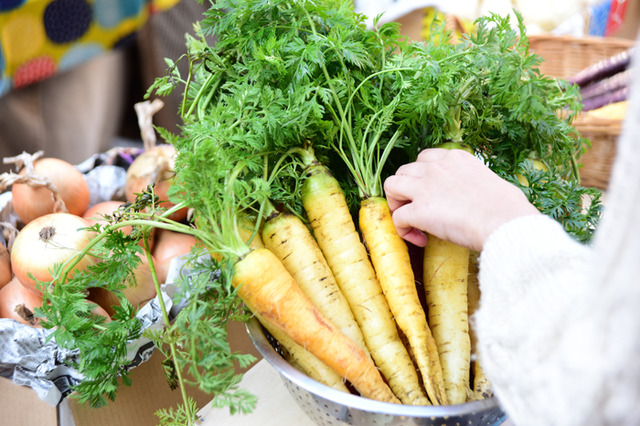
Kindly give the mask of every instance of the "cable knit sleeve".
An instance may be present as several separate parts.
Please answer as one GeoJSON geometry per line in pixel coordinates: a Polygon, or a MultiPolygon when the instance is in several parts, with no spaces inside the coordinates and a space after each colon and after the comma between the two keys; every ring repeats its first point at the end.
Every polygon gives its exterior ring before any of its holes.
{"type": "Polygon", "coordinates": [[[491,380],[496,395],[517,426],[530,425],[640,425],[640,166],[640,67],[636,66],[630,104],[607,193],[606,210],[591,247],[576,242],[551,218],[540,215],[521,217],[501,226],[486,241],[480,257],[481,303],[473,319],[478,336],[479,351],[487,377],[491,380]]]}
{"type": "Polygon", "coordinates": [[[567,321],[570,306],[583,303],[578,295],[590,292],[586,279],[590,253],[589,249],[572,240],[555,221],[543,215],[519,218],[499,228],[486,243],[480,259],[481,305],[474,319],[477,326],[481,357],[485,371],[490,378],[497,396],[517,425],[529,424],[533,425],[570,424],[558,421],[558,408],[549,407],[559,398],[555,393],[586,392],[581,382],[582,373],[576,370],[576,377],[560,385],[552,382],[565,378],[569,371],[581,362],[578,347],[565,354],[561,348],[564,332],[562,327],[567,321]],[[572,384],[574,389],[565,389],[572,384]]]}

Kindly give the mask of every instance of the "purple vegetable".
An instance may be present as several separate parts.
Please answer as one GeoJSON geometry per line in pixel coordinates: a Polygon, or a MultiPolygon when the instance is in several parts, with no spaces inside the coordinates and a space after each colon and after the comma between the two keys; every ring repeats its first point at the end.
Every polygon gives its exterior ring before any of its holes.
{"type": "Polygon", "coordinates": [[[627,69],[612,76],[582,87],[580,91],[583,101],[592,98],[605,95],[605,94],[614,92],[627,86],[631,80],[631,69],[627,69]]]}
{"type": "Polygon", "coordinates": [[[615,74],[626,69],[629,65],[633,55],[634,47],[627,50],[600,61],[585,68],[572,77],[566,80],[570,83],[577,84],[580,86],[584,86],[590,83],[615,74]]]}
{"type": "Polygon", "coordinates": [[[626,100],[628,96],[629,92],[629,87],[627,86],[612,92],[608,92],[600,96],[594,97],[583,101],[583,111],[587,111],[596,109],[612,103],[619,102],[626,100]]]}

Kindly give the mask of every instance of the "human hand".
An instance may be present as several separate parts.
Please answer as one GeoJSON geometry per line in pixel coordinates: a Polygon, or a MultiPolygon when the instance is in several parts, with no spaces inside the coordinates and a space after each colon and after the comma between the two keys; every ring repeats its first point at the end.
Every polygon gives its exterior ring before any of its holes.
{"type": "Polygon", "coordinates": [[[400,236],[418,246],[426,246],[427,239],[426,232],[464,247],[479,251],[490,234],[501,225],[512,219],[521,216],[541,213],[527,199],[523,192],[516,186],[502,179],[487,167],[482,161],[465,151],[435,148],[422,151],[415,162],[401,166],[394,175],[385,180],[384,188],[395,226],[400,236]]]}

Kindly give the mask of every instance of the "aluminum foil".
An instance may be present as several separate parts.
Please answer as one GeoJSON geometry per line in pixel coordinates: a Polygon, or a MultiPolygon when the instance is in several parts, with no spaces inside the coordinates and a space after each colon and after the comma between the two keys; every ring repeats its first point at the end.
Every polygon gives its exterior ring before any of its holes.
{"type": "MultiPolygon", "coordinates": [[[[79,352],[75,350],[67,350],[58,346],[54,340],[49,338],[52,331],[40,328],[31,327],[14,320],[1,318],[0,323],[0,375],[12,380],[15,384],[30,387],[37,393],[40,398],[54,406],[58,405],[64,397],[71,393],[71,388],[82,381],[82,375],[70,366],[78,361],[79,352]]],[[[127,358],[130,362],[126,368],[131,369],[148,360],[154,351],[154,344],[147,338],[141,337],[129,343],[129,350],[127,358]]],[[[144,330],[163,328],[162,313],[157,295],[138,312],[137,317],[141,322],[144,330]]],[[[163,293],[163,297],[167,310],[171,309],[172,304],[169,296],[163,293]]]]}

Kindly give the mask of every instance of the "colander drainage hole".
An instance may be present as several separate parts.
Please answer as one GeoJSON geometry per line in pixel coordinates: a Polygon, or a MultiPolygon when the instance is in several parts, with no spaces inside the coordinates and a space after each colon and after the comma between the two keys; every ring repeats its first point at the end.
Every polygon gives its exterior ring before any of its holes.
{"type": "Polygon", "coordinates": [[[336,418],[331,416],[332,415],[327,412],[323,412],[325,413],[322,413],[326,418],[323,424],[327,425],[331,425],[338,424],[340,423],[335,423],[335,421],[340,421],[336,418]]]}

